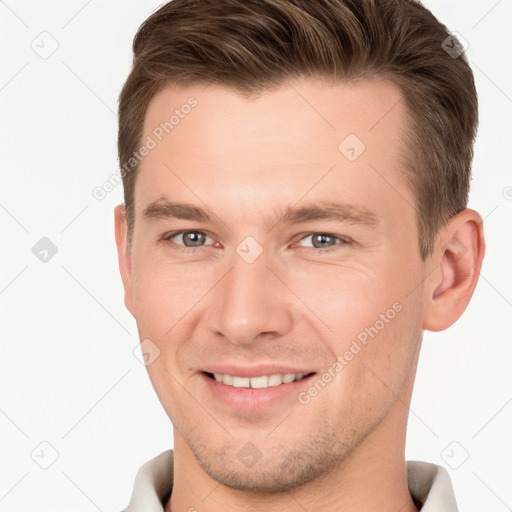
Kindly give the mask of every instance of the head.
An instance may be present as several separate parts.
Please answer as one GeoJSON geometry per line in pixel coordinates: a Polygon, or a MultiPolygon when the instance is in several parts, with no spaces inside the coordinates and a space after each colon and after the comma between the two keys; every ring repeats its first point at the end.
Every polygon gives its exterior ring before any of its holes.
{"type": "Polygon", "coordinates": [[[150,378],[175,430],[175,442],[182,442],[210,477],[234,488],[258,491],[277,491],[304,484],[347,461],[356,450],[384,451],[390,435],[403,436],[423,329],[444,330],[461,316],[474,290],[484,250],[481,218],[467,207],[473,146],[477,122],[477,100],[472,73],[463,54],[454,59],[442,47],[450,33],[418,1],[282,0],[172,0],[146,19],[135,37],[133,67],[120,95],[118,148],[126,202],[116,208],[116,234],[126,305],[137,321],[140,339],[148,341],[157,357],[147,366],[150,378]],[[310,376],[294,384],[293,393],[265,405],[231,407],[212,392],[210,373],[230,373],[275,365],[275,373],[290,367],[310,376]],[[249,450],[258,463],[244,465],[242,452],[249,450]]]}

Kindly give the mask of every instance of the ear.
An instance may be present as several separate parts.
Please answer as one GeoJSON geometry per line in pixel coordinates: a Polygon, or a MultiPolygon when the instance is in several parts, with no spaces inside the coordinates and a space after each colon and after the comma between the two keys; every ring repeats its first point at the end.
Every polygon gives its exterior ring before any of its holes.
{"type": "Polygon", "coordinates": [[[127,228],[125,207],[124,204],[119,204],[114,208],[115,226],[115,237],[118,255],[119,266],[125,294],[124,297],[124,302],[126,307],[134,317],[134,312],[132,298],[132,279],[131,256],[127,241],[127,228]]]}
{"type": "Polygon", "coordinates": [[[425,304],[422,328],[431,331],[440,331],[448,328],[462,315],[470,300],[477,284],[485,251],[485,246],[482,217],[475,211],[470,209],[465,209],[451,219],[438,235],[436,246],[430,261],[429,268],[435,268],[428,277],[425,289],[425,304]]]}

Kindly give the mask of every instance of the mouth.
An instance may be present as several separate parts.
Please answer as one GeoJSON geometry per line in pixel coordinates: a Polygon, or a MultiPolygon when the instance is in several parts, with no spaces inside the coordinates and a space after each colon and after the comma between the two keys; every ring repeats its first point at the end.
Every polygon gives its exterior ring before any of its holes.
{"type": "Polygon", "coordinates": [[[284,374],[272,374],[249,377],[245,377],[219,373],[202,372],[209,378],[219,383],[235,388],[240,388],[263,389],[280,386],[302,380],[315,374],[315,372],[294,374],[290,373],[284,374]]]}
{"type": "Polygon", "coordinates": [[[233,363],[212,364],[202,369],[199,373],[204,390],[209,400],[213,399],[218,406],[228,414],[232,414],[234,411],[252,413],[276,413],[278,409],[297,402],[299,393],[304,389],[312,385],[316,372],[308,369],[303,365],[296,365],[267,362],[250,366],[233,363]]]}

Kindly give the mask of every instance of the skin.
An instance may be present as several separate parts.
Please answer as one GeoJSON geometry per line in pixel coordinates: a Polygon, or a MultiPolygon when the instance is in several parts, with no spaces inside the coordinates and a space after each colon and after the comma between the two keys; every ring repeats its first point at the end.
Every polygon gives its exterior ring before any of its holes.
{"type": "Polygon", "coordinates": [[[123,204],[115,208],[116,239],[127,307],[136,320],[140,339],[151,339],[161,354],[147,369],[154,388],[174,427],[174,485],[165,511],[275,511],[417,511],[408,491],[404,455],[407,418],[423,330],[445,330],[461,316],[474,292],[485,249],[481,216],[468,208],[457,215],[440,231],[433,255],[423,262],[419,253],[413,194],[402,174],[400,131],[408,121],[400,90],[388,81],[366,81],[355,84],[330,84],[309,78],[288,83],[253,100],[221,87],[164,88],[150,103],[144,125],[144,139],[192,96],[199,104],[143,159],[135,190],[135,225],[132,249],[128,249],[123,204]],[[216,401],[203,381],[202,368],[212,363],[279,363],[305,366],[321,375],[350,348],[352,341],[397,302],[403,307],[306,406],[294,395],[260,411],[241,411],[216,401]],[[373,227],[340,220],[312,220],[296,224],[268,222],[268,218],[289,206],[320,205],[330,201],[348,203],[374,211],[379,223],[373,227]],[[214,222],[170,218],[144,219],[144,208],[161,197],[210,209],[214,222]],[[352,163],[338,149],[339,143],[352,132],[367,146],[364,152],[352,163]],[[263,252],[249,264],[235,250],[248,235],[256,239],[263,252]],[[166,235],[185,230],[207,233],[204,245],[187,248],[183,236],[161,241],[166,235]],[[250,441],[261,457],[251,468],[241,463],[236,453],[250,441]],[[315,248],[311,234],[332,233],[327,245],[315,248]]]}

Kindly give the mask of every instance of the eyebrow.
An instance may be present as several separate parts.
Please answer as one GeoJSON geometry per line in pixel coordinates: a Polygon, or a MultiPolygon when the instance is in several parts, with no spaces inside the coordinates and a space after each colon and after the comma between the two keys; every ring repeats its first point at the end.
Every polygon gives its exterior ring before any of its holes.
{"type": "MultiPolygon", "coordinates": [[[[324,220],[342,222],[371,227],[377,227],[382,221],[375,212],[358,205],[333,202],[315,202],[299,207],[289,207],[274,210],[273,215],[265,220],[265,225],[270,229],[278,224],[296,224],[324,220]]],[[[143,211],[143,217],[149,221],[167,220],[173,218],[208,223],[214,223],[217,216],[209,209],[187,203],[171,202],[164,197],[149,204],[143,211]]]]}
{"type": "Polygon", "coordinates": [[[213,222],[213,217],[206,209],[191,204],[185,203],[170,202],[166,198],[162,198],[149,204],[143,211],[143,217],[150,221],[155,220],[163,220],[173,218],[185,220],[191,220],[201,222],[213,222]]]}

